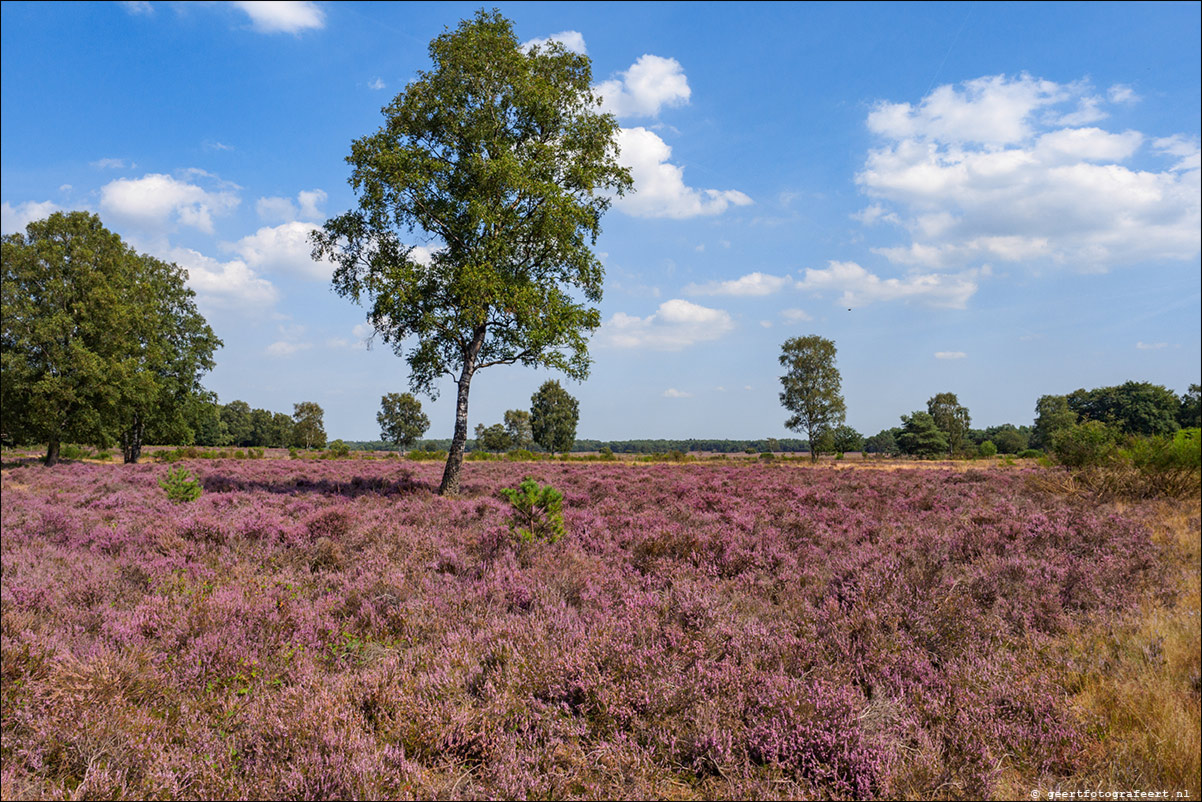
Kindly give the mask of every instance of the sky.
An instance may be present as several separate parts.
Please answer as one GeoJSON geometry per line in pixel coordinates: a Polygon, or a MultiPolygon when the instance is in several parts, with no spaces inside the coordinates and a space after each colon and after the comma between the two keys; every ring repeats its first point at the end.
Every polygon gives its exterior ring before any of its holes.
{"type": "MultiPolygon", "coordinates": [[[[1032,423],[1037,397],[1137,379],[1183,392],[1201,373],[1200,3],[632,4],[498,3],[524,45],[551,38],[590,57],[596,91],[620,124],[621,161],[631,170],[636,190],[609,210],[595,248],[606,269],[601,327],[591,339],[592,374],[582,383],[523,366],[489,367],[472,380],[469,425],[499,423],[506,409],[525,409],[542,382],[556,377],[579,401],[581,439],[787,437],[777,361],[786,338],[817,334],[835,341],[849,424],[866,435],[894,425],[938,392],[955,392],[977,426],[1032,423]]],[[[224,343],[204,384],[228,401],[290,413],[300,400],[320,403],[330,438],[376,440],[381,395],[408,391],[408,364],[371,335],[363,308],[331,291],[331,265],[311,261],[307,233],[357,204],[345,160],[352,142],[379,129],[383,107],[429,64],[428,42],[480,8],[465,3],[4,3],[0,9],[0,198],[6,235],[56,210],[91,210],[135,248],[186,267],[199,307],[224,343]]],[[[452,435],[455,386],[446,379],[438,399],[421,399],[432,422],[428,438],[452,435]]]]}

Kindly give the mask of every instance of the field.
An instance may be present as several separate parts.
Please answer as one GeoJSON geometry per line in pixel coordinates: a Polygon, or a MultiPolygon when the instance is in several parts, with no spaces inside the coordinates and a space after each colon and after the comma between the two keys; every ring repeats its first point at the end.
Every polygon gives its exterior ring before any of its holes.
{"type": "Polygon", "coordinates": [[[189,504],[171,504],[159,484],[165,465],[23,464],[3,471],[2,648],[3,796],[28,798],[365,797],[721,798],[1024,797],[1047,790],[1164,788],[1198,797],[1198,502],[1115,505],[1061,491],[1040,468],[845,470],[776,464],[467,463],[460,498],[436,496],[441,463],[187,460],[206,492],[189,504]],[[518,541],[510,531],[511,506],[498,493],[528,475],[563,491],[567,536],[557,543],[518,541]]]}

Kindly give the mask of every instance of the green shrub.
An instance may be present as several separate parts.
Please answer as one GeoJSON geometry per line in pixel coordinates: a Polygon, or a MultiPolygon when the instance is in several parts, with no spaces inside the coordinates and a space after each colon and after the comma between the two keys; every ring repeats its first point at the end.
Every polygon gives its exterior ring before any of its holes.
{"type": "Polygon", "coordinates": [[[986,440],[980,444],[977,451],[979,457],[990,458],[997,454],[997,447],[991,440],[986,440]]]}
{"type": "Polygon", "coordinates": [[[1041,459],[1045,457],[1044,452],[1039,449],[1035,449],[1026,449],[1017,454],[1017,457],[1021,459],[1041,459]]]}
{"type": "Polygon", "coordinates": [[[61,445],[59,457],[64,460],[76,460],[86,458],[92,456],[92,450],[72,444],[61,445]]]}
{"type": "Polygon", "coordinates": [[[416,449],[409,452],[406,456],[407,459],[415,461],[430,461],[434,460],[441,461],[447,459],[447,452],[436,450],[426,450],[416,449]]]}
{"type": "Polygon", "coordinates": [[[522,448],[509,451],[505,456],[505,459],[512,461],[533,461],[537,459],[536,455],[528,449],[522,448]]]}
{"type": "Polygon", "coordinates": [[[609,461],[615,460],[616,458],[611,448],[607,446],[603,446],[599,451],[599,455],[602,460],[609,461]]]}
{"type": "Polygon", "coordinates": [[[1067,428],[1057,433],[1054,444],[1054,451],[1060,463],[1071,468],[1079,468],[1092,465],[1101,465],[1107,462],[1116,451],[1116,439],[1114,431],[1099,421],[1087,421],[1067,428]]]}
{"type": "Polygon", "coordinates": [[[196,500],[203,493],[200,483],[196,480],[188,469],[181,465],[167,472],[159,481],[160,486],[166,491],[168,499],[174,503],[184,503],[196,500]]]}
{"type": "Polygon", "coordinates": [[[764,451],[759,456],[759,460],[763,462],[767,462],[774,461],[776,458],[773,452],[764,451]]]}
{"type": "Polygon", "coordinates": [[[526,477],[516,489],[502,488],[499,493],[510,502],[515,511],[510,523],[510,529],[522,542],[544,541],[550,543],[556,543],[565,533],[562,511],[563,494],[550,485],[540,486],[534,479],[526,477]]]}

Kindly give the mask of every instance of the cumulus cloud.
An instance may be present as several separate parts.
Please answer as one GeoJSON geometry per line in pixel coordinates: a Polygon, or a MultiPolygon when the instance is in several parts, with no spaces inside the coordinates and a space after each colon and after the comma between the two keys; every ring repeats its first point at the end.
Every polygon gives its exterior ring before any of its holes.
{"type": "Polygon", "coordinates": [[[934,353],[935,359],[946,360],[956,360],[965,358],[967,354],[961,351],[942,351],[934,353]]]}
{"type": "Polygon", "coordinates": [[[645,54],[617,78],[606,80],[593,89],[602,98],[601,109],[618,117],[656,117],[662,108],[679,106],[687,104],[692,93],[681,64],[674,59],[645,54]]]}
{"type": "Polygon", "coordinates": [[[101,169],[123,169],[136,167],[136,165],[121,158],[106,158],[108,157],[91,162],[91,166],[101,169]]]}
{"type": "Polygon", "coordinates": [[[1132,87],[1121,84],[1115,84],[1108,89],[1108,99],[1113,103],[1121,103],[1128,104],[1137,102],[1141,99],[1135,92],[1132,87]]]}
{"type": "Polygon", "coordinates": [[[587,53],[584,37],[579,31],[569,30],[553,34],[543,38],[533,38],[522,43],[521,47],[525,52],[535,47],[545,48],[550,42],[559,42],[566,50],[583,55],[587,53]]]}
{"type": "Polygon", "coordinates": [[[661,304],[655,313],[644,318],[618,312],[603,324],[598,337],[600,344],[620,348],[637,348],[668,351],[677,351],[695,344],[718,339],[734,329],[734,321],[725,310],[707,308],[681,299],[672,299],[661,304]]]}
{"type": "MultiPolygon", "coordinates": [[[[1111,131],[1085,124],[1103,119],[1106,99],[1091,92],[1085,83],[1061,84],[1022,75],[1016,78],[993,76],[935,89],[915,107],[908,103],[880,103],[868,115],[867,126],[887,142],[870,152],[856,181],[874,203],[861,213],[863,223],[890,220],[907,228],[911,242],[876,250],[892,261],[917,268],[949,270],[989,261],[1068,267],[1093,271],[1158,259],[1181,260],[1196,258],[1202,238],[1198,145],[1195,140],[1180,135],[1152,140],[1152,148],[1175,162],[1162,169],[1138,169],[1128,164],[1150,141],[1141,131],[1111,131]]],[[[1107,95],[1111,102],[1132,102],[1134,92],[1118,84],[1107,95]]]]}
{"type": "Polygon", "coordinates": [[[662,394],[663,397],[670,398],[688,398],[692,397],[692,394],[687,392],[678,390],[674,388],[667,388],[662,394]]]}
{"type": "Polygon", "coordinates": [[[668,162],[672,149],[657,134],[642,127],[620,130],[617,138],[620,149],[619,163],[630,169],[636,191],[616,200],[615,206],[631,216],[652,218],[663,217],[677,219],[720,214],[731,206],[741,206],[753,203],[750,197],[738,190],[697,189],[685,185],[683,177],[683,168],[668,162]]]}
{"type": "Polygon", "coordinates": [[[274,305],[278,297],[275,287],[267,280],[260,277],[242,259],[221,262],[191,249],[174,248],[161,255],[188,271],[188,285],[195,291],[201,304],[224,308],[239,308],[247,310],[259,310],[274,305]]]}
{"type": "Polygon", "coordinates": [[[968,271],[955,275],[934,273],[928,274],[913,274],[900,278],[882,278],[853,262],[830,261],[828,269],[805,269],[805,279],[796,282],[797,289],[820,292],[832,291],[840,293],[839,304],[848,307],[862,307],[875,302],[896,301],[913,301],[936,307],[963,308],[978,288],[976,277],[988,271],[968,271]]]}
{"type": "Polygon", "coordinates": [[[775,276],[754,271],[737,279],[726,281],[712,281],[701,284],[690,283],[683,290],[686,294],[697,295],[721,295],[751,297],[770,295],[793,284],[793,280],[787,276],[775,276]]]}
{"type": "Polygon", "coordinates": [[[234,185],[219,181],[214,189],[206,189],[188,179],[214,179],[211,175],[198,170],[184,171],[185,179],[178,179],[169,175],[153,173],[138,179],[117,179],[101,188],[100,206],[103,211],[125,221],[146,227],[157,227],[172,221],[209,233],[213,231],[213,216],[227,214],[239,205],[240,200],[234,185]]]}
{"type": "Polygon", "coordinates": [[[232,4],[250,17],[254,30],[264,33],[289,33],[296,34],[309,29],[322,29],[325,24],[325,14],[315,3],[285,0],[237,0],[232,4]]]}
{"type": "Polygon", "coordinates": [[[379,76],[370,81],[368,87],[373,90],[382,90],[386,88],[386,84],[379,76]]]}
{"type": "Polygon", "coordinates": [[[788,322],[792,323],[809,321],[813,320],[812,316],[803,310],[795,308],[781,310],[780,316],[788,322]]]}
{"type": "Polygon", "coordinates": [[[224,247],[237,253],[250,267],[268,272],[293,275],[314,280],[329,280],[332,268],[329,263],[316,261],[311,258],[312,245],[309,239],[310,233],[319,228],[315,223],[293,221],[278,226],[261,228],[255,233],[224,247]]]}
{"type": "Polygon", "coordinates": [[[24,233],[26,226],[31,222],[44,219],[54,212],[63,210],[52,201],[35,202],[29,201],[19,204],[15,207],[8,202],[0,203],[0,233],[6,235],[16,233],[24,233]]]}

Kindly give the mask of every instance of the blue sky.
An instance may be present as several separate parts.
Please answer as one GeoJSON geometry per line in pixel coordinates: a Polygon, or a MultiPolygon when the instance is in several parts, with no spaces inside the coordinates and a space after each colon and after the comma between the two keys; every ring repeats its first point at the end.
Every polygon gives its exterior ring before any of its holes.
{"type": "MultiPolygon", "coordinates": [[[[638,190],[608,213],[597,247],[607,268],[602,327],[593,337],[591,378],[564,384],[580,401],[582,438],[789,436],[778,399],[780,343],[792,335],[819,334],[836,341],[849,424],[870,435],[944,391],[956,392],[977,426],[1030,423],[1038,396],[1136,379],[1183,390],[1200,376],[1200,4],[615,4],[501,3],[522,41],[553,37],[590,55],[597,88],[622,125],[622,154],[638,190]]],[[[407,365],[386,347],[365,348],[364,311],[330,291],[329,267],[309,261],[305,235],[313,226],[354,206],[345,159],[352,141],[379,128],[382,108],[428,62],[427,43],[480,6],[460,3],[146,3],[70,4],[4,2],[2,9],[2,197],[4,234],[57,209],[89,209],[136,247],[187,267],[201,308],[225,344],[206,383],[222,398],[285,412],[304,399],[322,404],[330,437],[374,439],[381,395],[408,390],[407,365]]],[[[549,373],[513,367],[483,370],[472,383],[471,424],[500,422],[504,409],[523,408],[549,373]]],[[[453,425],[453,384],[425,401],[433,437],[448,437],[453,425]]]]}

